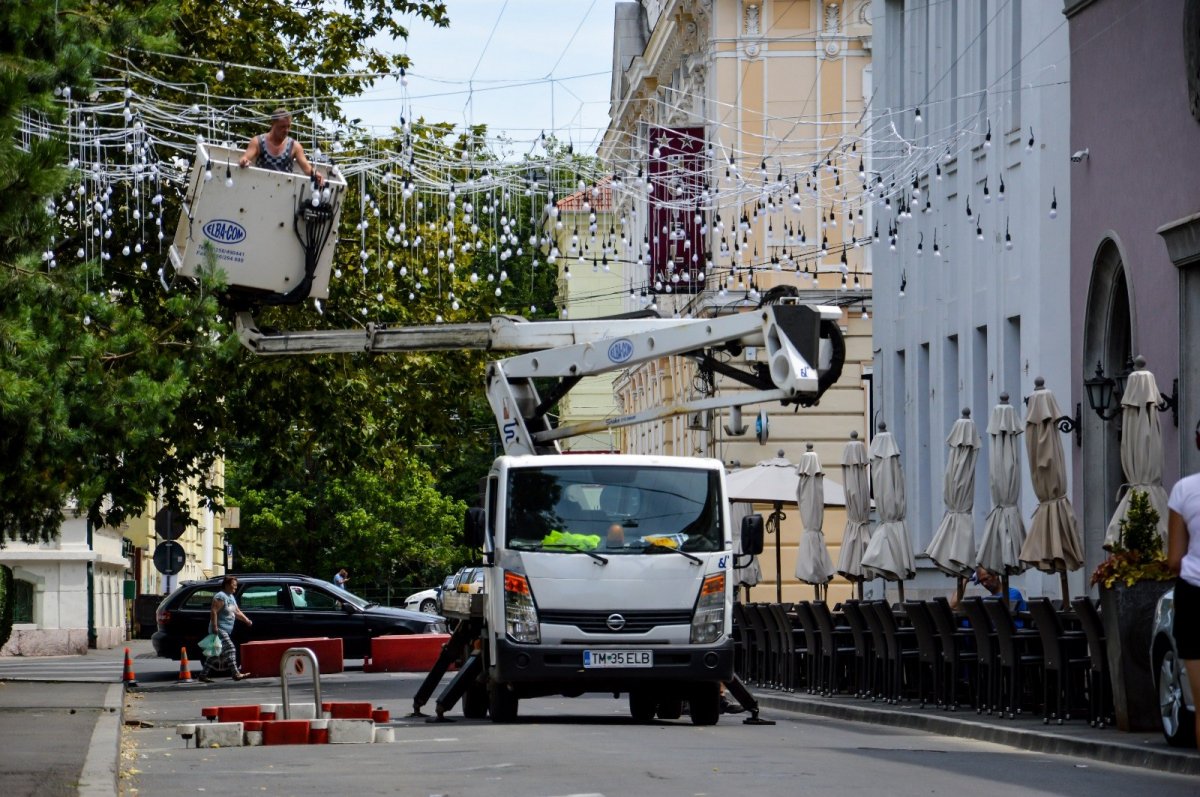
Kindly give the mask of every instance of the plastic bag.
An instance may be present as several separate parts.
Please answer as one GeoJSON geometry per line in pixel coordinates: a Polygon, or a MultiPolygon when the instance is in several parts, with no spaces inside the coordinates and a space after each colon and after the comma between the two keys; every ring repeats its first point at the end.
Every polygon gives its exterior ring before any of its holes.
{"type": "Polygon", "coordinates": [[[218,657],[222,650],[222,643],[220,637],[215,634],[210,634],[199,641],[199,646],[202,652],[208,657],[218,657]]]}

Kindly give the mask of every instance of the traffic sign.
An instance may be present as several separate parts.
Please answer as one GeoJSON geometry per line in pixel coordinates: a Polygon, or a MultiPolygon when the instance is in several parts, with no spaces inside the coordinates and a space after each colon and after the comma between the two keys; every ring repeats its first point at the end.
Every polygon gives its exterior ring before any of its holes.
{"type": "Polygon", "coordinates": [[[174,540],[181,536],[186,529],[188,519],[185,514],[167,507],[163,507],[155,514],[155,532],[163,540],[174,540]]]}
{"type": "Polygon", "coordinates": [[[184,549],[179,543],[172,541],[163,541],[156,546],[153,556],[153,561],[157,570],[165,575],[173,575],[179,573],[183,568],[186,561],[186,555],[184,549]]]}

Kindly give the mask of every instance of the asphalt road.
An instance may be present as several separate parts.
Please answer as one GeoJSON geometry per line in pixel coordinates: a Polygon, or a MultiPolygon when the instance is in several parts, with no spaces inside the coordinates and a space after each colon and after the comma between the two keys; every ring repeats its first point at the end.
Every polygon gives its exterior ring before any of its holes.
{"type": "MultiPolygon", "coordinates": [[[[330,794],[506,797],[617,796],[857,794],[916,795],[1078,795],[1152,793],[1159,797],[1197,794],[1196,779],[1015,750],[987,743],[870,725],[771,712],[776,726],[742,726],[741,715],[724,717],[716,727],[696,728],[685,719],[639,726],[628,717],[626,700],[597,695],[571,699],[551,698],[522,702],[519,722],[505,726],[463,719],[456,708],[453,723],[432,724],[406,717],[419,676],[351,673],[323,678],[324,699],[370,701],[391,710],[396,741],[392,744],[211,749],[188,748],[174,730],[177,723],[198,721],[202,705],[279,702],[279,681],[220,682],[211,686],[182,687],[153,682],[127,697],[125,734],[137,746],[133,763],[126,766],[126,792],[150,795],[205,792],[316,795],[330,794]]],[[[299,680],[291,687],[294,701],[309,693],[299,680]]]]}

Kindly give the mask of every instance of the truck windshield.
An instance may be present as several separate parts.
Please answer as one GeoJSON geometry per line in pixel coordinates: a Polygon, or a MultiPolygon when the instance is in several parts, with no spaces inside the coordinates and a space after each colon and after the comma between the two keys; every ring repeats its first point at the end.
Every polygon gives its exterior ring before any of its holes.
{"type": "Polygon", "coordinates": [[[669,555],[673,550],[695,552],[722,550],[724,535],[721,523],[719,477],[716,471],[699,469],[614,465],[610,466],[568,466],[510,469],[505,510],[506,547],[517,550],[534,550],[574,555],[593,550],[607,554],[669,555]]]}

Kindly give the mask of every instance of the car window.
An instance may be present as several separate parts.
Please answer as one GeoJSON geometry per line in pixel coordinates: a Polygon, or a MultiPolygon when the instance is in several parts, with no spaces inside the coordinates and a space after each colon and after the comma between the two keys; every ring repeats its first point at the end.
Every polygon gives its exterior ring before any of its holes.
{"type": "Polygon", "coordinates": [[[186,597],[181,607],[185,609],[210,609],[213,598],[217,590],[213,588],[203,588],[196,590],[186,597]]]}
{"type": "Polygon", "coordinates": [[[243,587],[239,599],[239,607],[244,611],[274,610],[278,611],[289,610],[291,605],[286,595],[287,589],[285,585],[277,583],[257,583],[243,587]]]}
{"type": "Polygon", "coordinates": [[[304,588],[293,586],[293,600],[296,604],[296,608],[303,608],[310,611],[340,611],[342,607],[340,600],[332,595],[323,591],[309,587],[304,588]],[[296,601],[298,589],[302,594],[303,604],[296,601]]]}

